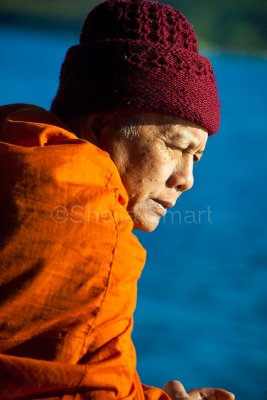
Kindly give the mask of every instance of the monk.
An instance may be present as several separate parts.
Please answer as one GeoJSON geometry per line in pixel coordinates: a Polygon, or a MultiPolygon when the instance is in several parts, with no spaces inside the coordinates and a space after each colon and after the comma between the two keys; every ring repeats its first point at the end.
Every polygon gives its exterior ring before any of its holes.
{"type": "Polygon", "coordinates": [[[0,399],[127,400],[158,400],[183,399],[234,400],[234,395],[222,389],[201,388],[187,392],[179,381],[172,380],[161,389],[141,384],[136,369],[136,354],[131,338],[137,283],[145,263],[145,251],[132,232],[133,228],[149,232],[155,229],[160,219],[176,202],[179,196],[193,186],[193,165],[201,159],[208,137],[219,130],[220,109],[215,78],[210,62],[199,54],[195,32],[182,14],[171,7],[147,0],[107,0],[89,12],[82,29],[79,44],[69,49],[61,71],[59,88],[49,112],[34,105],[18,104],[0,107],[0,188],[1,192],[0,231],[0,399]]]}

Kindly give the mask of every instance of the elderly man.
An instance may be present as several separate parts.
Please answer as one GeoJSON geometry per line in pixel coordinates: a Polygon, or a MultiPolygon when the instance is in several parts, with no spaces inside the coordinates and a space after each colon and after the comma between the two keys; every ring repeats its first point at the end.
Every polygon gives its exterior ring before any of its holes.
{"type": "Polygon", "coordinates": [[[146,0],[107,0],[89,13],[81,33],[80,44],[69,49],[61,73],[59,89],[49,112],[33,105],[12,105],[0,109],[1,192],[0,279],[1,286],[0,317],[1,334],[0,339],[0,399],[89,399],[102,400],[123,399],[127,400],[208,399],[231,400],[233,395],[221,389],[197,389],[187,393],[181,383],[172,380],[162,389],[142,385],[137,374],[135,350],[131,338],[136,297],[136,285],[145,261],[145,252],[131,231],[133,227],[146,231],[155,229],[160,219],[183,192],[193,186],[193,165],[200,160],[208,137],[216,132],[219,126],[219,102],[213,70],[208,60],[199,55],[196,36],[191,26],[182,14],[170,7],[146,0]]]}

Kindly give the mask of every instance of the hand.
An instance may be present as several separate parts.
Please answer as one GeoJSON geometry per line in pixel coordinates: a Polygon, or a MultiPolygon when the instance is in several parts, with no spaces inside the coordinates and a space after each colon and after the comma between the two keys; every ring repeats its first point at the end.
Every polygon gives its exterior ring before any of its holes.
{"type": "Polygon", "coordinates": [[[192,390],[187,393],[184,387],[180,382],[176,381],[169,381],[162,389],[169,395],[172,400],[234,400],[235,396],[231,393],[227,391],[222,389],[212,388],[206,388],[196,389],[192,390]]]}

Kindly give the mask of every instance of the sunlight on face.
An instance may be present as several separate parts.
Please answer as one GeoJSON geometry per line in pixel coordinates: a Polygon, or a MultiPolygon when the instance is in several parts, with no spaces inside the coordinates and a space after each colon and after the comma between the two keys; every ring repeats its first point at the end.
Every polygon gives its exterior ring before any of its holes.
{"type": "Polygon", "coordinates": [[[165,215],[168,208],[173,207],[183,191],[190,189],[193,185],[193,163],[199,161],[205,148],[208,136],[207,132],[196,124],[174,117],[155,114],[144,114],[143,122],[137,129],[137,134],[126,139],[117,135],[114,140],[109,152],[119,171],[121,178],[129,197],[128,210],[134,222],[134,228],[146,231],[153,231],[157,226],[161,217],[165,215]]]}

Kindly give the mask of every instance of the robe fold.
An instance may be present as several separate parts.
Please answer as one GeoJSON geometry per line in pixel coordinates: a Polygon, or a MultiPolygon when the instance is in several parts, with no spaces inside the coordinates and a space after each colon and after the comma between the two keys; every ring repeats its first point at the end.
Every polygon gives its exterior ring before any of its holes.
{"type": "Polygon", "coordinates": [[[16,399],[111,400],[116,399],[135,400],[165,400],[170,399],[162,390],[142,385],[136,371],[136,356],[131,337],[136,299],[136,288],[145,260],[145,251],[132,233],[133,223],[126,209],[128,198],[115,165],[107,153],[90,143],[78,138],[60,121],[50,113],[41,108],[28,105],[0,106],[0,348],[0,400],[16,399]]]}

